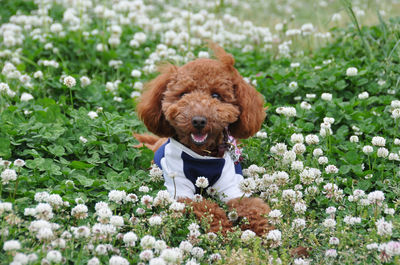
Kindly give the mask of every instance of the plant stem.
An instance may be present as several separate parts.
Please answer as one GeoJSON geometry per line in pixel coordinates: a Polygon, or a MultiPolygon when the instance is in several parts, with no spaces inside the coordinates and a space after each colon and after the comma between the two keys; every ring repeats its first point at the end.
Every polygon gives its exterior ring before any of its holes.
{"type": "Polygon", "coordinates": [[[12,198],[13,203],[15,200],[15,198],[19,182],[19,178],[17,175],[17,180],[16,181],[14,190],[12,198]]]}

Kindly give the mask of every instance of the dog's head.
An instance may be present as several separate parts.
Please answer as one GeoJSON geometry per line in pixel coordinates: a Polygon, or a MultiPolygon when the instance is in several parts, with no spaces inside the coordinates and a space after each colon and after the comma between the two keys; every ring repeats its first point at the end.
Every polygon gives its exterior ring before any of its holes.
{"type": "Polygon", "coordinates": [[[212,46],[217,59],[198,59],[179,67],[168,65],[160,69],[161,74],[156,78],[147,84],[146,90],[142,96],[137,108],[138,114],[150,131],[161,137],[174,137],[183,144],[200,154],[217,149],[223,140],[223,133],[226,127],[233,137],[241,139],[250,137],[259,130],[265,117],[262,97],[252,86],[246,83],[234,67],[234,58],[217,45],[212,46]]]}

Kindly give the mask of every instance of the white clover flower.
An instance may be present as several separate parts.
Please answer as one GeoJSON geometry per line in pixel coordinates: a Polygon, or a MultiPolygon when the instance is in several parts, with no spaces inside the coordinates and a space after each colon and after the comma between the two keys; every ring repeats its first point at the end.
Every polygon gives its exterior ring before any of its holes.
{"type": "Polygon", "coordinates": [[[283,162],[286,164],[288,164],[294,161],[295,161],[296,157],[296,153],[293,151],[286,151],[283,155],[283,162]]]}
{"type": "Polygon", "coordinates": [[[302,202],[296,202],[293,209],[295,213],[300,214],[306,213],[305,212],[307,208],[307,206],[302,202]]]}
{"type": "Polygon", "coordinates": [[[26,101],[24,102],[31,100],[35,98],[30,94],[25,92],[23,92],[20,99],[22,101],[26,101]]]}
{"type": "Polygon", "coordinates": [[[359,217],[348,216],[350,215],[346,216],[345,217],[343,220],[346,224],[351,225],[360,224],[361,222],[361,218],[359,217]]]}
{"type": "Polygon", "coordinates": [[[209,184],[208,179],[204,177],[198,177],[195,184],[198,188],[207,188],[209,184]]]}
{"type": "Polygon", "coordinates": [[[367,99],[369,97],[369,93],[365,91],[365,92],[360,93],[358,96],[358,97],[360,100],[367,99]]]}
{"type": "Polygon", "coordinates": [[[329,244],[334,245],[339,245],[340,241],[337,237],[331,237],[329,240],[329,244]]]}
{"type": "Polygon", "coordinates": [[[86,76],[82,76],[80,79],[81,86],[84,87],[85,87],[91,84],[91,80],[86,76]]]}
{"type": "Polygon", "coordinates": [[[390,256],[399,256],[400,254],[400,243],[399,241],[395,242],[396,241],[391,241],[387,243],[385,243],[384,248],[385,253],[390,256]]]}
{"type": "Polygon", "coordinates": [[[82,204],[78,204],[78,205],[74,207],[71,211],[71,215],[78,219],[84,219],[88,217],[88,209],[86,205],[82,204]]]}
{"type": "Polygon", "coordinates": [[[327,101],[331,101],[332,99],[332,94],[328,93],[322,93],[321,95],[321,99],[327,101]]]}
{"type": "Polygon", "coordinates": [[[141,203],[145,205],[149,208],[151,208],[152,204],[154,200],[154,198],[152,196],[148,195],[144,195],[141,199],[141,203]]]}
{"type": "Polygon", "coordinates": [[[21,249],[21,245],[19,241],[17,240],[8,240],[10,241],[5,241],[3,246],[3,250],[6,251],[15,251],[21,249]]]}
{"type": "Polygon", "coordinates": [[[153,257],[154,256],[153,251],[148,249],[149,250],[146,250],[142,251],[139,255],[140,260],[147,261],[151,260],[153,257]]]}
{"type": "Polygon", "coordinates": [[[141,71],[135,69],[131,71],[131,76],[137,78],[139,78],[141,75],[141,71]]]}
{"type": "Polygon", "coordinates": [[[41,219],[48,220],[52,218],[53,218],[53,214],[51,205],[47,203],[39,203],[35,208],[35,216],[37,219],[41,219]]]}
{"type": "Polygon", "coordinates": [[[151,217],[150,217],[148,221],[149,221],[149,225],[152,226],[161,225],[162,223],[162,218],[160,216],[156,215],[151,217]]]}
{"type": "Polygon", "coordinates": [[[191,252],[191,251],[193,247],[193,245],[188,241],[182,241],[179,246],[179,249],[183,251],[188,253],[191,252]]]}
{"type": "Polygon", "coordinates": [[[177,201],[173,202],[170,206],[169,209],[173,211],[180,212],[184,210],[185,209],[185,205],[184,203],[176,202],[177,201]]]}
{"type": "Polygon", "coordinates": [[[111,257],[109,261],[109,265],[128,265],[130,264],[128,260],[120,256],[115,256],[115,255],[111,257]]]}
{"type": "Polygon", "coordinates": [[[13,262],[9,264],[14,265],[24,265],[29,263],[29,259],[28,256],[22,253],[16,253],[13,259],[13,262]]]}
{"type": "Polygon", "coordinates": [[[300,230],[304,229],[306,225],[306,221],[304,219],[300,218],[297,218],[293,220],[292,224],[292,228],[296,230],[300,230]]]}
{"type": "Polygon", "coordinates": [[[241,239],[244,242],[248,242],[253,239],[256,235],[255,232],[254,232],[250,230],[246,230],[242,232],[241,239]]]}
{"type": "Polygon", "coordinates": [[[274,229],[276,230],[273,230],[269,231],[269,232],[266,237],[269,241],[270,240],[274,241],[279,245],[281,241],[281,235],[282,237],[281,231],[274,229]]]}
{"type": "Polygon", "coordinates": [[[323,155],[323,150],[321,148],[317,148],[313,150],[313,155],[314,157],[318,157],[323,155]]]}
{"type": "Polygon", "coordinates": [[[169,264],[178,264],[182,261],[183,257],[182,251],[178,248],[172,248],[168,249],[164,249],[161,253],[160,257],[169,264]]]}
{"type": "Polygon", "coordinates": [[[336,221],[335,220],[331,218],[327,218],[327,220],[326,218],[322,224],[324,227],[330,229],[335,228],[336,224],[336,221]]]}
{"type": "Polygon", "coordinates": [[[268,137],[267,133],[262,131],[258,131],[255,136],[255,137],[262,138],[267,138],[268,137]]]}
{"type": "Polygon", "coordinates": [[[242,180],[239,185],[239,187],[240,191],[246,194],[247,194],[251,195],[255,189],[256,188],[256,184],[253,178],[249,178],[242,180]]]}
{"type": "Polygon", "coordinates": [[[337,251],[334,249],[329,249],[325,251],[325,256],[328,257],[334,258],[337,257],[337,251]]]}
{"type": "Polygon", "coordinates": [[[15,170],[13,169],[6,169],[1,173],[0,177],[1,175],[2,185],[7,184],[11,181],[15,181],[17,178],[17,174],[15,170]]]}
{"type": "Polygon", "coordinates": [[[304,168],[303,162],[301,161],[293,161],[291,164],[291,169],[297,171],[302,171],[304,168]]]}
{"type": "Polygon", "coordinates": [[[95,252],[99,255],[106,255],[108,253],[108,249],[106,245],[102,244],[100,244],[95,248],[95,252]]]}
{"type": "Polygon", "coordinates": [[[51,228],[46,227],[40,228],[35,237],[41,241],[46,241],[50,240],[54,238],[54,234],[51,228]]]}
{"type": "Polygon", "coordinates": [[[334,118],[330,117],[324,117],[323,122],[326,124],[333,124],[335,120],[334,118]]]}
{"type": "Polygon", "coordinates": [[[358,73],[358,69],[354,67],[349,67],[348,69],[347,67],[346,74],[348,76],[356,76],[358,73]]]}
{"type": "Polygon", "coordinates": [[[126,193],[125,191],[113,190],[109,192],[108,196],[109,200],[114,202],[118,204],[122,204],[126,199],[126,193]]]}
{"type": "Polygon", "coordinates": [[[46,258],[48,261],[56,263],[60,263],[62,260],[62,254],[58,251],[56,250],[52,250],[47,253],[46,258]]]}
{"type": "Polygon", "coordinates": [[[123,242],[127,245],[125,246],[134,247],[136,243],[136,242],[138,239],[137,235],[133,232],[130,232],[126,233],[123,237],[123,242]]]}
{"type": "Polygon", "coordinates": [[[110,217],[110,224],[111,224],[116,227],[122,227],[124,224],[124,220],[122,216],[114,215],[110,217]]]}
{"type": "Polygon", "coordinates": [[[302,134],[301,133],[297,134],[295,133],[291,135],[291,141],[294,143],[302,143],[304,142],[304,138],[302,134]]]}
{"type": "Polygon", "coordinates": [[[94,258],[89,259],[87,264],[90,265],[99,265],[101,264],[99,259],[96,257],[92,257],[94,258]]]}
{"type": "Polygon", "coordinates": [[[272,176],[275,181],[277,185],[284,185],[289,182],[289,177],[288,173],[287,173],[283,171],[276,171],[278,172],[274,172],[272,176]]]}
{"type": "Polygon", "coordinates": [[[309,145],[313,144],[317,144],[319,143],[319,139],[317,135],[309,134],[311,135],[307,135],[305,138],[306,143],[309,145]]]}
{"type": "Polygon", "coordinates": [[[378,147],[377,153],[377,157],[386,158],[389,154],[388,148],[387,150],[385,147],[380,147],[379,149],[378,147]]]}
{"type": "Polygon", "coordinates": [[[373,152],[373,147],[368,145],[367,145],[362,148],[364,149],[362,149],[364,154],[368,154],[373,152]]]}
{"type": "Polygon", "coordinates": [[[397,108],[392,110],[392,115],[391,117],[395,119],[396,119],[400,118],[400,108],[397,108]]]}
{"type": "Polygon", "coordinates": [[[87,115],[92,119],[94,119],[98,117],[98,114],[97,113],[93,111],[89,111],[87,115]]]}
{"type": "Polygon", "coordinates": [[[375,224],[377,228],[377,234],[381,236],[391,236],[392,234],[392,229],[393,227],[392,222],[387,222],[383,217],[376,221],[375,224]]]}
{"type": "Polygon", "coordinates": [[[367,245],[366,244],[366,248],[369,250],[372,250],[380,248],[378,247],[380,246],[376,243],[372,243],[367,245]]]}
{"type": "Polygon", "coordinates": [[[372,143],[375,147],[376,146],[384,147],[386,143],[386,139],[382,137],[378,136],[376,136],[372,138],[372,143]]]}
{"type": "Polygon", "coordinates": [[[149,261],[149,265],[166,265],[168,264],[164,261],[165,260],[159,257],[155,258],[154,258],[149,261]]]}
{"type": "Polygon", "coordinates": [[[88,141],[85,137],[81,136],[80,135],[79,140],[83,143],[87,143],[88,141]]]}
{"type": "Polygon", "coordinates": [[[295,81],[293,81],[289,83],[289,88],[298,88],[298,83],[295,81]]]}
{"type": "Polygon", "coordinates": [[[399,108],[400,108],[400,100],[394,100],[392,101],[391,102],[391,107],[392,109],[399,108]]]}
{"type": "Polygon", "coordinates": [[[309,103],[305,101],[302,101],[300,104],[300,108],[306,110],[310,110],[312,107],[313,106],[309,103]]]}
{"type": "Polygon", "coordinates": [[[18,167],[22,167],[25,166],[25,161],[19,158],[17,159],[15,159],[14,162],[14,166],[18,167]]]}
{"type": "Polygon", "coordinates": [[[322,156],[318,158],[318,163],[321,165],[327,164],[328,162],[328,158],[326,156],[322,156]]]}
{"type": "Polygon", "coordinates": [[[147,193],[151,190],[150,189],[148,186],[143,186],[145,185],[141,186],[140,185],[139,190],[140,192],[147,193]]]}
{"type": "Polygon", "coordinates": [[[203,249],[199,247],[193,247],[191,251],[191,253],[195,258],[200,259],[204,256],[204,252],[205,253],[203,249]]]}
{"type": "Polygon", "coordinates": [[[145,236],[141,239],[140,244],[143,249],[149,249],[153,248],[156,241],[156,240],[153,236],[147,235],[145,236]]]}
{"type": "Polygon", "coordinates": [[[338,169],[335,165],[329,165],[325,167],[325,172],[328,174],[333,174],[338,173],[339,170],[338,169]]]}
{"type": "Polygon", "coordinates": [[[297,154],[303,154],[306,150],[306,146],[302,143],[297,143],[293,146],[292,150],[297,154]]]}
{"type": "Polygon", "coordinates": [[[385,199],[384,193],[381,191],[375,191],[368,194],[368,199],[371,204],[381,205],[382,203],[385,199]]]}
{"type": "Polygon", "coordinates": [[[76,81],[74,77],[70,76],[66,76],[63,80],[64,85],[65,85],[70,88],[75,86],[76,85],[76,81]]]}
{"type": "Polygon", "coordinates": [[[337,210],[336,207],[331,206],[329,207],[325,210],[326,213],[332,216],[334,216],[337,210]]]}
{"type": "Polygon", "coordinates": [[[82,226],[78,227],[72,227],[71,230],[73,231],[74,237],[79,238],[88,238],[91,234],[90,228],[86,226],[82,226]]]}

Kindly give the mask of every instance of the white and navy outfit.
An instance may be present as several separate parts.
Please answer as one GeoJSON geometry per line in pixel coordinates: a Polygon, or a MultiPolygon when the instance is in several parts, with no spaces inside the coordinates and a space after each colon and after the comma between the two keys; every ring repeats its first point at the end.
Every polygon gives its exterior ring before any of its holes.
{"type": "Polygon", "coordinates": [[[158,149],[155,153],[154,161],[163,171],[166,186],[171,196],[193,198],[195,194],[200,191],[195,185],[196,181],[198,177],[204,177],[208,179],[209,183],[209,187],[213,187],[217,190],[221,200],[226,201],[243,195],[239,188],[239,183],[243,180],[242,171],[240,163],[235,164],[228,152],[225,152],[223,157],[218,157],[202,156],[194,152],[189,148],[180,143],[171,137],[167,142],[158,149]],[[174,180],[170,177],[174,175],[174,180]]]}

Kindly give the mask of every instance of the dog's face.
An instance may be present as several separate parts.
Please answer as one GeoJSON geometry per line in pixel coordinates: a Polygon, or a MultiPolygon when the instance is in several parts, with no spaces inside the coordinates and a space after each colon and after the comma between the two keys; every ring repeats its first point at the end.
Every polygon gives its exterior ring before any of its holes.
{"type": "Polygon", "coordinates": [[[233,57],[225,52],[222,48],[215,46],[214,50],[219,60],[207,59],[197,59],[181,67],[169,66],[155,79],[148,84],[148,89],[144,94],[138,106],[138,113],[150,131],[160,136],[173,137],[197,153],[205,155],[216,150],[223,141],[223,133],[226,128],[236,138],[247,138],[259,130],[265,116],[263,108],[263,101],[255,89],[246,83],[233,66],[233,57]]]}
{"type": "Polygon", "coordinates": [[[232,78],[228,71],[224,69],[222,63],[208,59],[198,59],[178,69],[168,84],[161,103],[163,113],[166,119],[175,130],[176,136],[180,142],[198,153],[215,150],[222,141],[223,130],[235,122],[239,119],[240,111],[236,98],[232,78]]]}

